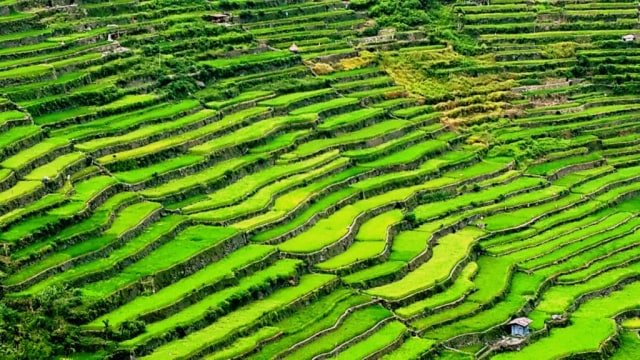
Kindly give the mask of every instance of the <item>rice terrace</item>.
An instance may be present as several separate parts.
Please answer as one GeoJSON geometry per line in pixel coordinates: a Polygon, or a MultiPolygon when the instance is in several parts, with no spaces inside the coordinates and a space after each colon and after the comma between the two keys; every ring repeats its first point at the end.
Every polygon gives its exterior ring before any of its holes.
{"type": "Polygon", "coordinates": [[[625,0],[0,0],[0,359],[434,359],[445,360],[484,359],[640,359],[640,3],[625,0]]]}

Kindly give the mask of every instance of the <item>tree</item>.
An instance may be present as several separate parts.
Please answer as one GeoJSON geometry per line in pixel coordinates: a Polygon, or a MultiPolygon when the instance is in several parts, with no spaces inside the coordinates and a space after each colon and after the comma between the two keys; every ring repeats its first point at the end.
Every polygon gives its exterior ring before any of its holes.
{"type": "Polygon", "coordinates": [[[111,331],[110,323],[109,319],[104,319],[106,320],[102,320],[103,326],[104,326],[103,331],[103,337],[106,339],[110,339],[112,334],[112,329],[111,331]]]}

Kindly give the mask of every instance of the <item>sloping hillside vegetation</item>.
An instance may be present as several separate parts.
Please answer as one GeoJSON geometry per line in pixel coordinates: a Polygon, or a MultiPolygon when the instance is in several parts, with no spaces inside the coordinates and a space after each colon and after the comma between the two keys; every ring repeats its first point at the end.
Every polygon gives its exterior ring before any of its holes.
{"type": "Polygon", "coordinates": [[[487,0],[449,2],[410,0],[142,0],[0,0],[0,358],[5,359],[504,359],[635,359],[639,350],[640,306],[640,65],[640,10],[634,2],[610,0],[555,1],[487,0]],[[510,320],[523,316],[531,320],[528,337],[511,336],[510,320]]]}

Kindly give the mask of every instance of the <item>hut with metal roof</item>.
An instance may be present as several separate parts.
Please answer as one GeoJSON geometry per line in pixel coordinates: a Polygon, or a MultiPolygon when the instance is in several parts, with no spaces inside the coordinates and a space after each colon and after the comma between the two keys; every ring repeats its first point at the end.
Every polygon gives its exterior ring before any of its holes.
{"type": "Polygon", "coordinates": [[[528,318],[524,317],[520,317],[512,320],[508,324],[511,328],[511,336],[529,336],[529,326],[532,322],[532,320],[528,318]]]}

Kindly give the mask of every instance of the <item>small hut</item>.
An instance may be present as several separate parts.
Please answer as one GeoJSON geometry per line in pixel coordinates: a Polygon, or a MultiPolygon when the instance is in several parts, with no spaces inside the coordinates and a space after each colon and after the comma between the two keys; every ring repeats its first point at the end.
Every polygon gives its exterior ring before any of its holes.
{"type": "Polygon", "coordinates": [[[210,19],[212,22],[220,24],[229,22],[230,16],[229,14],[217,13],[219,14],[212,14],[210,15],[210,19]]]}
{"type": "Polygon", "coordinates": [[[532,322],[532,320],[528,318],[524,317],[520,317],[512,320],[507,325],[511,325],[511,336],[529,336],[529,326],[532,322]]]}
{"type": "Polygon", "coordinates": [[[630,42],[635,40],[635,36],[631,34],[627,35],[621,37],[622,41],[626,42],[630,42]]]}
{"type": "Polygon", "coordinates": [[[120,35],[120,31],[118,29],[118,25],[116,24],[110,24],[106,26],[111,30],[108,32],[108,36],[107,40],[110,42],[112,42],[118,39],[120,35]]]}
{"type": "Polygon", "coordinates": [[[299,48],[298,47],[295,43],[293,44],[289,47],[289,51],[293,53],[297,53],[299,52],[299,48]]]}

